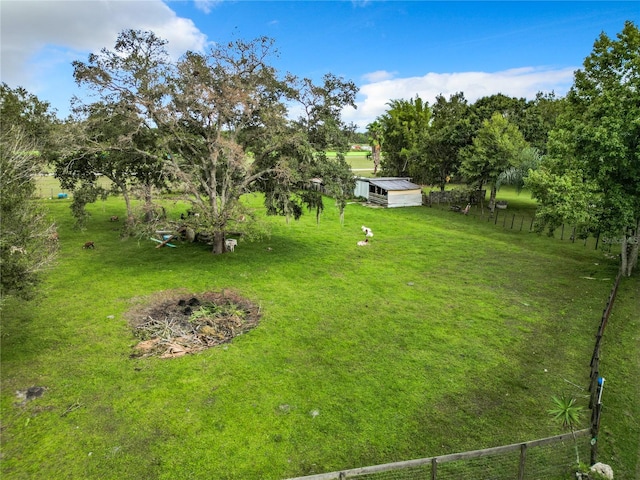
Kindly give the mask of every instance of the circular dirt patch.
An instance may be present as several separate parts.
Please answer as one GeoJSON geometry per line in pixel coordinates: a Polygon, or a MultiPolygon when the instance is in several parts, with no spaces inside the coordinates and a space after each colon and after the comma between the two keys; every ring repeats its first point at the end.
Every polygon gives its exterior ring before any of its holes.
{"type": "Polygon", "coordinates": [[[135,335],[140,341],[134,348],[133,357],[157,356],[161,358],[174,358],[206,349],[231,341],[235,337],[257,326],[260,317],[259,308],[251,302],[232,291],[221,292],[207,292],[200,294],[189,294],[182,291],[161,292],[151,297],[137,302],[137,306],[130,310],[126,315],[135,335]]]}

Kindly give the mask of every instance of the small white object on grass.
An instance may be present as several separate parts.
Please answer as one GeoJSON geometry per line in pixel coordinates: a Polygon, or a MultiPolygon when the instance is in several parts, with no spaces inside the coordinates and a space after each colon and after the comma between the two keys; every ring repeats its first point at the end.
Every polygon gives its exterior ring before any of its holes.
{"type": "Polygon", "coordinates": [[[366,237],[372,237],[373,235],[373,233],[371,229],[363,225],[361,228],[366,237]]]}

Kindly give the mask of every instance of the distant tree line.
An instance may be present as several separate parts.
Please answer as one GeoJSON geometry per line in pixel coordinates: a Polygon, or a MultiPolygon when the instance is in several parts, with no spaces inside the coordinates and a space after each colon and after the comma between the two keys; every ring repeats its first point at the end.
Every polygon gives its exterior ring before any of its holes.
{"type": "Polygon", "coordinates": [[[516,168],[532,158],[539,158],[546,153],[548,136],[563,108],[566,99],[557,97],[554,93],[545,94],[541,92],[532,101],[498,94],[484,97],[471,104],[465,99],[463,92],[459,92],[447,98],[439,94],[432,106],[418,96],[408,100],[392,100],[387,111],[367,126],[371,147],[379,146],[383,154],[379,160],[380,174],[392,176],[410,176],[418,183],[436,186],[442,191],[449,182],[466,182],[479,188],[488,184],[494,187],[511,179],[499,176],[510,168],[516,168]]]}
{"type": "Polygon", "coordinates": [[[418,183],[432,185],[444,191],[448,182],[463,182],[476,189],[488,188],[490,192],[489,208],[493,211],[497,189],[504,184],[514,185],[517,189],[528,188],[538,203],[535,227],[540,232],[546,231],[550,234],[563,223],[575,225],[579,235],[598,234],[617,239],[621,246],[622,271],[629,276],[637,263],[640,225],[640,32],[633,22],[627,21],[615,40],[601,34],[580,70],[575,72],[573,85],[564,99],[552,93],[539,93],[530,101],[498,94],[484,97],[470,105],[461,91],[447,98],[439,94],[432,106],[419,97],[389,101],[387,110],[367,126],[375,172],[385,176],[408,176],[418,183]]]}

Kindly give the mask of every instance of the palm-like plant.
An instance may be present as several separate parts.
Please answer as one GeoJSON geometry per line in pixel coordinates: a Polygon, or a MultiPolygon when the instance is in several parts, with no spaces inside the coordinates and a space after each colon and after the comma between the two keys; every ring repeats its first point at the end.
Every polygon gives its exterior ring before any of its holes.
{"type": "Polygon", "coordinates": [[[531,170],[537,170],[542,160],[543,156],[539,151],[539,150],[533,147],[527,147],[520,152],[519,157],[517,161],[517,165],[509,167],[509,168],[500,174],[496,182],[496,185],[499,190],[502,185],[511,185],[515,186],[517,194],[521,192],[525,185],[525,180],[528,176],[531,170]]]}
{"type": "Polygon", "coordinates": [[[576,464],[580,464],[578,447],[575,435],[575,428],[579,421],[582,413],[583,407],[576,405],[576,399],[565,395],[561,397],[553,396],[554,408],[549,410],[548,413],[554,417],[554,419],[561,423],[563,428],[569,428],[573,437],[576,455],[576,464]]]}

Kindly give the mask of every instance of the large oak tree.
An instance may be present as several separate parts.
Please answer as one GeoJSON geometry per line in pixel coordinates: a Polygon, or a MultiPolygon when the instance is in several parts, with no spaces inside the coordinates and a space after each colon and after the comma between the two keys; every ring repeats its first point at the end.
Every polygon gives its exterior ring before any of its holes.
{"type": "MultiPolygon", "coordinates": [[[[91,54],[87,62],[74,62],[74,74],[77,82],[93,88],[102,104],[125,105],[119,112],[130,116],[126,123],[136,126],[126,134],[105,138],[109,151],[134,152],[142,158],[148,157],[161,161],[164,172],[175,180],[198,215],[199,228],[213,234],[213,252],[223,254],[225,236],[232,224],[234,232],[243,227],[237,220],[241,218],[251,219],[240,200],[244,193],[263,191],[268,212],[299,217],[304,206],[321,208],[321,196],[304,188],[312,178],[320,175],[330,191],[349,193],[353,180],[347,173],[348,166],[342,157],[330,162],[322,153],[330,145],[342,151],[347,149],[347,131],[340,117],[342,107],[354,104],[356,89],[354,84],[331,75],[325,76],[322,86],[290,75],[281,76],[268,62],[274,52],[273,41],[265,37],[216,45],[204,53],[188,52],[177,62],[170,60],[164,48],[166,42],[152,33],[129,30],[121,33],[113,50],[104,49],[98,54],[91,54]],[[302,112],[297,120],[289,118],[288,109],[293,105],[300,105],[302,112]],[[153,146],[143,148],[136,140],[142,131],[153,146]]],[[[342,212],[346,203],[342,197],[337,199],[342,212]]]]}

